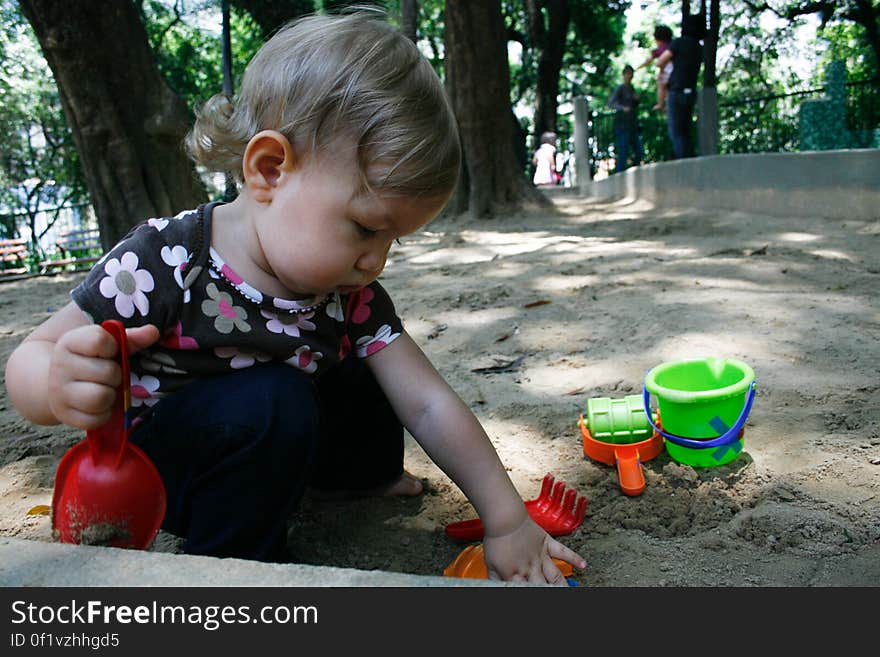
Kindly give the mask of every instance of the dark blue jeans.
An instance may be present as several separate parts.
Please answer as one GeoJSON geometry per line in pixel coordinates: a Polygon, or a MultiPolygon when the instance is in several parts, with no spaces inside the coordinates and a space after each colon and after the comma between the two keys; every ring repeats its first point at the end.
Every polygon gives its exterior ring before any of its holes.
{"type": "Polygon", "coordinates": [[[628,162],[630,155],[634,156],[634,164],[637,165],[642,161],[644,154],[640,136],[637,128],[615,128],[616,160],[615,172],[620,172],[629,167],[628,162]]]}
{"type": "Polygon", "coordinates": [[[694,151],[692,135],[692,119],[696,96],[696,92],[686,93],[679,91],[669,90],[667,96],[667,118],[669,135],[672,143],[674,159],[680,159],[694,156],[694,151]]]}
{"type": "Polygon", "coordinates": [[[287,561],[287,522],[308,485],[325,490],[375,487],[392,481],[403,472],[403,428],[366,365],[352,357],[329,371],[316,382],[290,365],[262,365],[226,375],[201,379],[156,404],[148,421],[135,427],[130,439],[148,454],[160,472],[169,502],[162,529],[184,538],[185,553],[273,561],[287,561]]]}

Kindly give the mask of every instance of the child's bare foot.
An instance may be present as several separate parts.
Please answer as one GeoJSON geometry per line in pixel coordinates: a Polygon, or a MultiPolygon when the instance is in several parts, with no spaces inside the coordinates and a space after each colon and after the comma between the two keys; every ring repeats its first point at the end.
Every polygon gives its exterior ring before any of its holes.
{"type": "Polygon", "coordinates": [[[663,109],[662,105],[658,104],[653,105],[652,109],[657,110],[661,110],[663,109]]]}
{"type": "Polygon", "coordinates": [[[412,475],[405,470],[400,477],[393,482],[378,487],[365,489],[324,490],[310,489],[309,496],[316,500],[324,501],[350,499],[369,497],[416,496],[421,494],[424,488],[421,480],[412,475]]]}
{"type": "Polygon", "coordinates": [[[423,484],[420,480],[406,471],[404,471],[402,475],[395,481],[387,485],[366,491],[365,495],[372,496],[415,496],[420,495],[423,491],[423,484]]]}

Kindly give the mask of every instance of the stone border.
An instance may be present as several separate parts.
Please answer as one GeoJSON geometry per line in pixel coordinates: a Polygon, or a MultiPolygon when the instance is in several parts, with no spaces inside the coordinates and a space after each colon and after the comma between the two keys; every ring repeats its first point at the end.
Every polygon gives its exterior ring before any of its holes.
{"type": "Polygon", "coordinates": [[[649,201],[658,206],[677,206],[733,210],[772,215],[791,215],[822,216],[834,219],[880,220],[880,149],[851,150],[722,155],[708,156],[635,167],[599,181],[587,181],[579,187],[581,195],[602,200],[632,199],[649,201]]]}
{"type": "Polygon", "coordinates": [[[228,559],[90,546],[80,546],[4,537],[0,537],[0,586],[11,587],[311,587],[489,587],[537,586],[482,580],[413,575],[376,570],[367,571],[354,569],[296,564],[273,564],[237,559],[228,559]]]}

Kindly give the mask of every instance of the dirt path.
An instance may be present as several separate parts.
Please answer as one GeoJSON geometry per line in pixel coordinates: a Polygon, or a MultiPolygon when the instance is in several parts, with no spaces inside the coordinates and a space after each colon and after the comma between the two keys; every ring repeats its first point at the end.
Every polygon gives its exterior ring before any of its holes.
{"type": "MultiPolygon", "coordinates": [[[[880,585],[880,295],[880,224],[657,208],[639,204],[599,204],[560,194],[555,213],[529,213],[490,222],[439,221],[394,250],[384,279],[410,332],[485,425],[524,499],[535,498],[548,471],[590,498],[582,527],[562,540],[585,556],[589,566],[577,579],[592,586],[880,585]],[[746,430],[745,453],[725,467],[696,470],[673,462],[665,453],[645,464],[646,491],[636,499],[622,495],[614,468],[585,459],[576,423],[588,397],[639,393],[646,370],[664,361],[712,355],[740,358],[756,370],[758,396],[746,430]],[[480,373],[472,370],[519,360],[508,372],[480,373]]],[[[305,503],[292,521],[291,546],[302,562],[436,575],[463,549],[443,535],[444,524],[474,515],[464,496],[410,440],[407,468],[426,481],[427,493],[417,499],[305,503]]],[[[49,518],[26,514],[36,504],[48,504],[57,460],[81,434],[69,429],[34,427],[20,419],[4,397],[0,402],[0,534],[50,541],[49,518]]],[[[0,284],[0,357],[2,361],[31,328],[64,303],[79,276],[69,275],[0,284]]],[[[174,550],[174,540],[164,535],[156,549],[174,550]]]]}

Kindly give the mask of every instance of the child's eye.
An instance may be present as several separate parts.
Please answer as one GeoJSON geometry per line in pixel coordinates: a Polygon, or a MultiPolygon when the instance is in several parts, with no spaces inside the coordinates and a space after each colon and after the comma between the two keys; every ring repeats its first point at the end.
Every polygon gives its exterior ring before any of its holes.
{"type": "Polygon", "coordinates": [[[366,237],[370,237],[378,233],[378,231],[370,228],[360,223],[356,222],[355,223],[360,234],[366,237]]]}

